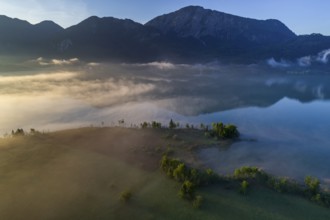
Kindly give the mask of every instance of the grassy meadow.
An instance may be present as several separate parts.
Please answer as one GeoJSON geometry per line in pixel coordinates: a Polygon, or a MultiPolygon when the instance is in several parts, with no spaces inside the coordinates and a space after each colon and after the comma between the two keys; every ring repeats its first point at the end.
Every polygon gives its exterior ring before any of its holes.
{"type": "Polygon", "coordinates": [[[330,219],[330,210],[302,198],[282,194],[266,189],[251,189],[248,195],[244,196],[238,193],[238,189],[229,189],[216,185],[199,189],[197,193],[203,196],[203,202],[200,209],[193,208],[191,203],[178,197],[178,192],[180,184],[170,179],[160,171],[159,164],[162,154],[166,152],[185,161],[189,164],[199,166],[194,154],[194,149],[199,146],[219,144],[225,147],[230,143],[207,139],[201,131],[187,129],[178,130],[160,129],[138,129],[114,127],[116,128],[85,128],[11,138],[0,139],[0,219],[16,220],[21,219],[77,219],[81,220],[88,219],[330,219]],[[128,192],[132,195],[127,199],[123,199],[123,192],[128,192]]]}

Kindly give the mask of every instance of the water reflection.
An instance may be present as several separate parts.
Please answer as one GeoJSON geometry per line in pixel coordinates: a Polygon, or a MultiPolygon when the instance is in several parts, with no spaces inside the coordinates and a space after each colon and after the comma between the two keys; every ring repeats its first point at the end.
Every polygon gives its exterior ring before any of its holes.
{"type": "Polygon", "coordinates": [[[252,65],[248,66],[190,65],[177,65],[165,63],[139,64],[113,64],[83,63],[78,60],[71,62],[49,62],[41,60],[48,65],[43,65],[38,60],[22,63],[21,70],[25,67],[29,71],[3,71],[0,75],[0,133],[3,134],[17,128],[45,130],[50,130],[95,125],[113,125],[123,118],[128,126],[145,121],[156,120],[167,123],[171,118],[182,123],[208,124],[217,121],[236,124],[244,137],[257,140],[254,142],[240,142],[225,150],[207,149],[200,152],[201,159],[209,166],[223,173],[232,172],[234,168],[244,165],[257,165],[274,174],[301,178],[308,174],[316,175],[325,179],[330,179],[329,165],[330,145],[329,131],[330,127],[330,104],[327,100],[330,96],[330,75],[326,74],[326,70],[309,70],[308,74],[303,70],[280,71],[263,66],[252,65]]]}
{"type": "Polygon", "coordinates": [[[200,155],[205,164],[212,167],[221,173],[232,173],[235,168],[246,165],[259,166],[276,175],[294,177],[302,180],[306,175],[312,174],[324,178],[329,178],[330,174],[328,157],[330,156],[330,140],[329,136],[330,120],[328,116],[330,109],[330,103],[318,101],[306,104],[302,104],[297,101],[285,98],[279,102],[272,106],[264,109],[256,108],[248,108],[212,114],[208,117],[213,118],[224,118],[237,124],[242,130],[245,137],[256,139],[256,142],[241,141],[235,144],[230,148],[224,151],[217,148],[201,150],[200,155]]]}

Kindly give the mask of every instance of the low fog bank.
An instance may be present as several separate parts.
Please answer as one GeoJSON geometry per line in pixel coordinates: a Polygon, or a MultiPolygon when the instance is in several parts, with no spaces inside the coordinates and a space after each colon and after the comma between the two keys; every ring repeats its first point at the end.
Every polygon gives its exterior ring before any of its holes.
{"type": "Polygon", "coordinates": [[[279,175],[287,175],[301,177],[306,174],[315,174],[323,178],[330,178],[326,167],[330,165],[322,155],[328,155],[329,151],[328,125],[330,124],[327,115],[330,110],[329,100],[330,96],[330,75],[325,68],[306,67],[274,68],[267,65],[222,65],[217,63],[189,65],[158,62],[138,64],[85,62],[75,58],[64,60],[38,58],[17,63],[18,69],[0,70],[0,134],[10,133],[12,129],[22,128],[26,130],[33,128],[43,131],[52,131],[60,129],[91,126],[111,126],[118,125],[118,120],[124,119],[127,127],[154,120],[167,124],[171,118],[183,125],[187,123],[198,125],[202,122],[208,124],[217,121],[236,124],[245,139],[257,141],[255,142],[239,142],[220,154],[205,152],[203,159],[215,168],[225,166],[227,170],[218,169],[220,173],[242,165],[257,165],[279,175]],[[323,161],[319,165],[314,161],[323,161]],[[292,165],[292,169],[285,168],[292,165]]]}
{"type": "Polygon", "coordinates": [[[65,60],[41,58],[33,59],[11,64],[21,67],[16,70],[7,71],[2,69],[0,73],[0,96],[1,112],[0,119],[2,123],[0,133],[7,132],[18,127],[35,127],[45,129],[59,129],[76,126],[87,126],[93,124],[99,124],[104,121],[109,124],[114,124],[121,118],[130,119],[131,123],[143,120],[167,120],[178,115],[190,117],[202,114],[252,106],[265,107],[272,105],[285,97],[307,102],[320,99],[325,100],[330,97],[330,77],[322,71],[310,70],[301,74],[293,74],[292,71],[271,68],[266,65],[222,65],[217,63],[189,65],[164,62],[158,62],[139,64],[84,62],[76,58],[65,60]]]}
{"type": "Polygon", "coordinates": [[[309,55],[297,58],[298,59],[292,60],[287,60],[282,58],[282,59],[269,58],[266,62],[268,65],[274,68],[283,68],[281,69],[290,68],[302,68],[313,67],[322,68],[326,70],[329,66],[328,67],[329,61],[330,49],[325,49],[314,55],[309,55]]]}

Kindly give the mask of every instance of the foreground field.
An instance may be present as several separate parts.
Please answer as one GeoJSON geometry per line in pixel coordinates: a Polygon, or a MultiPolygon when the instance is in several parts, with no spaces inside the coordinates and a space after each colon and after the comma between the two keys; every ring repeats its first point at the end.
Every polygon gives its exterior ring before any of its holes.
{"type": "MultiPolygon", "coordinates": [[[[330,219],[330,210],[312,203],[302,198],[281,194],[265,189],[252,190],[247,196],[242,196],[234,189],[229,190],[218,186],[203,188],[198,192],[204,199],[201,209],[194,209],[190,203],[179,198],[177,194],[180,187],[178,183],[168,178],[159,171],[159,162],[163,153],[168,152],[174,156],[179,157],[191,164],[196,164],[192,150],[199,145],[214,144],[212,140],[207,139],[197,131],[191,130],[143,129],[115,128],[85,128],[31,136],[2,139],[0,145],[0,219],[130,219],[330,219]],[[125,203],[121,198],[122,192],[130,192],[133,196],[125,203]]],[[[217,143],[225,146],[230,143],[217,143]]]]}

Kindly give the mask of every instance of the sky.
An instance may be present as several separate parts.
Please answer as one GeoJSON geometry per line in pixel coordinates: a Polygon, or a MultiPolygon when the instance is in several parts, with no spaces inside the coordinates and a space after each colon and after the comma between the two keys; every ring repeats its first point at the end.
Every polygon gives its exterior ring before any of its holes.
{"type": "Polygon", "coordinates": [[[144,23],[159,15],[172,12],[188,5],[198,5],[208,9],[211,9],[240,16],[259,19],[277,19],[281,21],[297,34],[303,34],[320,33],[326,35],[330,35],[330,0],[230,0],[0,0],[0,14],[19,19],[26,20],[33,24],[38,23],[44,20],[52,20],[63,27],[68,27],[78,23],[90,16],[95,15],[101,17],[105,17],[109,16],[119,18],[128,18],[140,23],[144,23]]]}

